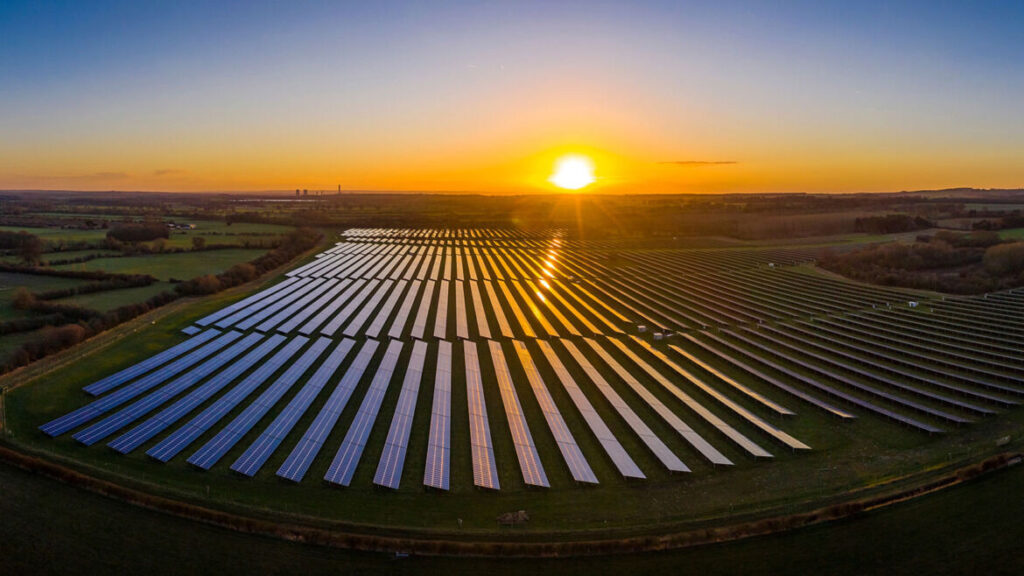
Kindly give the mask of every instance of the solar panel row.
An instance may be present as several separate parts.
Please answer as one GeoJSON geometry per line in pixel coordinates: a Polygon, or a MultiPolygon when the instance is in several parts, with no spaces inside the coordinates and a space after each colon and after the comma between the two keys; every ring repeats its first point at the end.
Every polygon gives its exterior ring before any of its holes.
{"type": "Polygon", "coordinates": [[[269,387],[216,435],[188,458],[189,463],[199,468],[208,469],[215,464],[250,431],[263,416],[275,406],[278,401],[318,359],[332,342],[329,338],[319,338],[269,387]]]}
{"type": "Polygon", "coordinates": [[[217,336],[221,333],[214,329],[209,329],[181,343],[136,364],[91,384],[83,388],[86,392],[95,396],[102,394],[159,366],[185,353],[217,336]]]}
{"type": "Polygon", "coordinates": [[[108,395],[41,426],[40,430],[53,437],[65,433],[130,400],[191,367],[240,337],[242,333],[230,331],[181,358],[108,395]]]}
{"type": "Polygon", "coordinates": [[[254,476],[279,446],[323,389],[356,343],[348,339],[343,339],[332,351],[312,376],[282,411],[260,435],[232,465],[231,469],[247,476],[254,476]]]}
{"type": "Polygon", "coordinates": [[[345,486],[349,485],[357,467],[378,414],[381,405],[395,371],[402,348],[402,342],[392,339],[387,348],[383,359],[375,371],[374,376],[359,408],[324,478],[328,482],[345,486]]]}
{"type": "Polygon", "coordinates": [[[438,342],[438,351],[428,444],[428,449],[424,473],[424,485],[444,490],[449,490],[451,392],[452,368],[452,344],[445,339],[438,342]]]}
{"type": "Polygon", "coordinates": [[[421,340],[414,343],[412,352],[408,362],[403,384],[378,466],[373,480],[375,484],[395,489],[399,488],[414,417],[419,388],[421,383],[427,350],[427,344],[421,340]]]}
{"type": "MultiPolygon", "coordinates": [[[[285,339],[282,335],[275,335],[265,340],[239,360],[233,363],[201,385],[195,388],[155,415],[107,445],[122,453],[128,453],[173,424],[207,400],[214,394],[226,386],[254,366],[260,366],[256,371],[262,371],[265,364],[258,364],[285,339]]],[[[158,407],[193,386],[195,382],[187,383],[183,381],[163,388],[150,395],[146,400],[152,399],[152,403],[146,406],[158,407]]],[[[149,411],[138,407],[133,415],[133,420],[149,411]]]]}
{"type": "Polygon", "coordinates": [[[379,343],[373,340],[367,340],[312,423],[277,472],[277,476],[297,482],[301,481],[312,462],[319,452],[361,379],[377,348],[379,343]]]}

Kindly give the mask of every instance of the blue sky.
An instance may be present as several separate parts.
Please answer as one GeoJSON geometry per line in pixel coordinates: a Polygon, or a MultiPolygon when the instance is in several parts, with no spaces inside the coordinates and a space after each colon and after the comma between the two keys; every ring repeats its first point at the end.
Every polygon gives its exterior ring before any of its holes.
{"type": "Polygon", "coordinates": [[[609,155],[618,185],[674,190],[875,190],[964,185],[1024,186],[1024,59],[1024,3],[908,2],[899,3],[757,2],[642,2],[620,3],[544,2],[341,3],[337,2],[7,2],[0,12],[0,188],[51,187],[167,189],[264,189],[299,181],[364,188],[513,190],[530,187],[516,178],[534,155],[577,145],[609,155]],[[714,170],[666,172],[653,166],[679,160],[736,161],[714,170]]]}

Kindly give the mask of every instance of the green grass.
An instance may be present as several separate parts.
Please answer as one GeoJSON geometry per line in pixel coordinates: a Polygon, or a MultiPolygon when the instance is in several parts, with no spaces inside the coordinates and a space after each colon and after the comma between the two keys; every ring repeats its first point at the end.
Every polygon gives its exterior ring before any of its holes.
{"type": "Polygon", "coordinates": [[[35,227],[0,226],[0,231],[17,232],[24,231],[37,236],[46,241],[53,242],[61,241],[70,242],[101,242],[106,236],[107,230],[99,229],[91,230],[65,229],[54,227],[41,228],[35,227]]]}
{"type": "Polygon", "coordinates": [[[127,274],[149,274],[163,281],[173,278],[184,280],[207,274],[217,274],[236,264],[250,261],[263,254],[263,250],[229,249],[209,251],[161,254],[93,260],[88,262],[56,266],[55,269],[79,270],[101,270],[109,272],[127,274]]]}
{"type": "Polygon", "coordinates": [[[1003,230],[999,232],[1000,237],[1004,239],[1015,240],[1024,240],[1024,228],[1013,229],[1003,230]]]}
{"type": "Polygon", "coordinates": [[[23,317],[29,313],[14,308],[11,300],[16,289],[20,287],[24,287],[34,292],[66,288],[80,285],[88,282],[82,280],[27,274],[0,272],[0,320],[23,317]]]}
{"type": "Polygon", "coordinates": [[[1024,467],[1019,467],[881,511],[842,522],[731,543],[649,554],[545,560],[413,557],[394,561],[389,555],[315,547],[237,533],[142,509],[0,464],[0,483],[4,488],[4,498],[0,498],[0,554],[9,573],[143,573],[153,575],[191,573],[246,574],[302,573],[307,574],[559,574],[563,575],[624,574],[800,574],[823,573],[839,575],[873,573],[897,574],[1010,574],[1024,571],[1024,556],[1019,554],[1019,519],[1024,513],[1024,500],[1016,496],[1024,489],[1024,467]]]}
{"type": "Polygon", "coordinates": [[[54,301],[61,304],[71,304],[104,312],[132,303],[145,301],[162,292],[168,291],[173,292],[175,285],[165,282],[156,282],[148,286],[105,291],[75,296],[54,301]]]}
{"type": "MultiPolygon", "coordinates": [[[[290,233],[294,228],[290,226],[250,223],[235,223],[230,225],[220,220],[209,220],[164,218],[164,220],[172,220],[182,224],[187,223],[196,224],[196,230],[173,230],[166,242],[168,247],[190,248],[194,237],[203,237],[208,244],[223,244],[242,245],[245,241],[264,242],[274,239],[267,234],[277,235],[290,233]]],[[[13,232],[24,231],[35,235],[48,242],[102,242],[106,237],[107,229],[84,230],[49,227],[44,228],[34,227],[0,226],[0,230],[13,232]]],[[[81,219],[91,218],[98,220],[98,217],[90,215],[77,215],[81,219]]],[[[58,217],[71,219],[73,215],[59,215],[58,217]]],[[[55,216],[41,213],[49,217],[55,216]]]]}

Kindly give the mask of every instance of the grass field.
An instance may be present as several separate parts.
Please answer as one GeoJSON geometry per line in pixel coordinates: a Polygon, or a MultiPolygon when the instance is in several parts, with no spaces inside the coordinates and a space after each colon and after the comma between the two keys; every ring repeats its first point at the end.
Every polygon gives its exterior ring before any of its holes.
{"type": "MultiPolygon", "coordinates": [[[[270,224],[236,223],[230,225],[220,220],[208,220],[176,219],[178,223],[196,224],[196,228],[192,230],[173,230],[166,242],[168,247],[179,248],[190,248],[195,237],[204,238],[208,244],[225,244],[242,245],[245,241],[264,242],[272,239],[272,235],[288,234],[294,228],[287,226],[270,224]]],[[[62,242],[101,242],[106,238],[107,230],[103,229],[85,230],[50,227],[43,228],[33,227],[0,226],[0,230],[14,232],[23,231],[33,234],[50,243],[62,242]]],[[[88,215],[77,215],[82,219],[98,217],[88,215]]],[[[62,214],[58,217],[71,219],[75,216],[62,214]]],[[[69,257],[54,255],[49,258],[58,258],[69,257]]],[[[175,220],[169,217],[164,220],[175,220]]]]}
{"type": "Polygon", "coordinates": [[[999,232],[1000,237],[1005,239],[1016,240],[1024,240],[1024,228],[1013,229],[1003,230],[999,232]]]}
{"type": "Polygon", "coordinates": [[[115,571],[156,575],[181,573],[260,574],[294,573],[313,574],[581,574],[731,574],[760,575],[825,573],[834,575],[877,573],[898,575],[941,574],[1016,574],[1024,570],[1024,556],[1019,555],[1019,520],[1024,511],[1024,500],[1011,496],[1024,490],[1024,468],[1018,467],[974,482],[850,520],[779,535],[664,553],[556,560],[499,560],[414,557],[398,560],[386,555],[314,547],[245,535],[141,509],[0,464],[0,483],[5,489],[0,503],[0,555],[10,573],[98,573],[115,571]]]}
{"type": "Polygon", "coordinates": [[[144,301],[162,292],[174,290],[174,285],[167,282],[156,282],[148,286],[106,291],[74,296],[55,301],[61,304],[71,304],[104,312],[132,303],[144,301]]]}
{"type": "Polygon", "coordinates": [[[184,280],[207,274],[217,274],[236,264],[250,261],[263,254],[264,250],[227,249],[210,251],[161,254],[103,259],[97,259],[82,263],[61,265],[53,268],[69,270],[101,270],[115,273],[130,274],[149,274],[163,281],[173,278],[184,280]]]}
{"type": "Polygon", "coordinates": [[[11,303],[11,299],[16,289],[20,287],[24,287],[34,292],[72,287],[86,283],[85,281],[65,278],[16,273],[0,272],[0,320],[26,316],[27,312],[14,309],[11,303]]]}

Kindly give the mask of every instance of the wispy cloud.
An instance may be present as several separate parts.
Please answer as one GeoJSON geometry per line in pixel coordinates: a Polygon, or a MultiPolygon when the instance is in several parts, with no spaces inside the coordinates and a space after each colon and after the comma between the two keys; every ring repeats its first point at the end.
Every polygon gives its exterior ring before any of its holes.
{"type": "Polygon", "coordinates": [[[175,175],[180,175],[186,173],[186,171],[181,169],[159,169],[154,171],[153,170],[153,175],[157,177],[175,175]]]}
{"type": "Polygon", "coordinates": [[[739,163],[733,160],[715,161],[685,160],[679,160],[677,161],[665,161],[659,162],[659,164],[666,165],[672,165],[682,167],[704,167],[713,166],[734,165],[739,163]]]}

